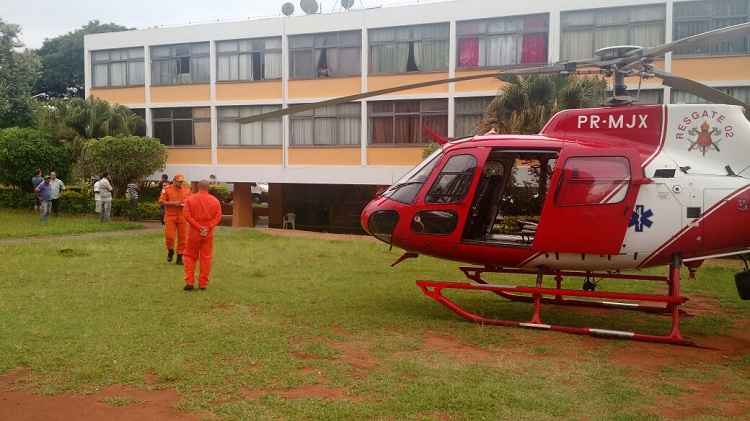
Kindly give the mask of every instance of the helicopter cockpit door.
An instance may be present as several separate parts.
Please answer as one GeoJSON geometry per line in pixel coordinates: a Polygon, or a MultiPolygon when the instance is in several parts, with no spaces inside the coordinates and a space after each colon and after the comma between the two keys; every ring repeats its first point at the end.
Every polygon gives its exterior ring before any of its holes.
{"type": "Polygon", "coordinates": [[[532,246],[535,251],[557,253],[584,253],[606,255],[619,255],[639,189],[644,179],[639,157],[635,151],[611,149],[593,151],[574,148],[562,151],[551,182],[551,190],[546,198],[536,236],[532,246]]]}

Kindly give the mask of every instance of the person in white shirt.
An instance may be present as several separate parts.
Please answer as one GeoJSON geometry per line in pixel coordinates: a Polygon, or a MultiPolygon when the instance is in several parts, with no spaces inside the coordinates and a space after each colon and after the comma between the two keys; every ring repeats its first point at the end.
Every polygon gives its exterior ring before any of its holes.
{"type": "Polygon", "coordinates": [[[106,171],[102,176],[101,180],[99,181],[100,185],[99,184],[101,206],[100,219],[101,222],[109,222],[111,213],[112,195],[112,191],[113,189],[108,179],[109,175],[106,171]]]}
{"type": "Polygon", "coordinates": [[[65,186],[62,180],[58,179],[55,172],[50,172],[50,182],[49,182],[51,190],[51,202],[52,212],[54,216],[57,216],[59,208],[59,201],[61,194],[65,189],[65,186]]]}
{"type": "Polygon", "coordinates": [[[95,176],[96,180],[93,185],[94,198],[95,202],[95,212],[98,214],[102,213],[101,212],[101,202],[100,193],[101,179],[95,176]]]}

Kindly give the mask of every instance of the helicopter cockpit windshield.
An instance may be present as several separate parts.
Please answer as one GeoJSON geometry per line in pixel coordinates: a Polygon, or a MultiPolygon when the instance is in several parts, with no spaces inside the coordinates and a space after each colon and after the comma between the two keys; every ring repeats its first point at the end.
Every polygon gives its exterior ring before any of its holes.
{"type": "Polygon", "coordinates": [[[382,196],[400,202],[408,204],[413,203],[419,190],[426,181],[442,155],[442,149],[437,149],[422,162],[382,193],[382,196]]]}

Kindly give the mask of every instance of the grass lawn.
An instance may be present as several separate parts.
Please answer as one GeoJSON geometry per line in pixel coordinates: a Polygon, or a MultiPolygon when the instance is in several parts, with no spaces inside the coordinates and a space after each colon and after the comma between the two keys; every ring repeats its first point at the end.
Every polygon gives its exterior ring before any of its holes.
{"type": "MultiPolygon", "coordinates": [[[[111,384],[150,389],[175,389],[181,396],[177,407],[186,414],[209,413],[220,419],[392,419],[649,420],[664,417],[714,419],[750,416],[747,391],[750,386],[750,343],[730,336],[739,327],[750,327],[750,304],[739,301],[733,283],[734,268],[709,267],[684,284],[685,294],[697,296],[696,315],[684,322],[685,333],[699,339],[724,338],[730,352],[610,340],[466,323],[422,295],[413,282],[417,279],[460,279],[455,263],[420,257],[392,269],[388,266],[400,253],[376,242],[357,240],[340,241],[272,236],[257,231],[222,229],[217,233],[213,280],[207,292],[182,292],[181,267],[165,263],[161,236],[153,232],[88,240],[65,239],[28,244],[0,245],[0,374],[21,366],[30,369],[29,386],[44,394],[87,393],[111,384]]],[[[608,314],[547,307],[543,312],[544,322],[581,324],[661,332],[668,327],[668,318],[619,312],[608,314]]],[[[491,315],[527,319],[532,312],[526,304],[513,304],[479,293],[455,296],[462,303],[491,315]]],[[[144,399],[119,395],[107,398],[109,405],[127,408],[144,399]]],[[[632,287],[615,280],[611,286],[632,287]]]]}
{"type": "Polygon", "coordinates": [[[40,221],[38,214],[31,212],[0,210],[0,239],[74,234],[132,229],[142,228],[142,224],[114,220],[103,225],[96,216],[70,216],[62,215],[58,217],[51,216],[45,225],[40,221]]]}

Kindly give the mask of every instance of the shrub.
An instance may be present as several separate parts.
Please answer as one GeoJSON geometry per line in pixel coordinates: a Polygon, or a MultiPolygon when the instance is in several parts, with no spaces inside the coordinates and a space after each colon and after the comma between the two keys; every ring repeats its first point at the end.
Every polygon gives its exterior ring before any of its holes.
{"type": "Polygon", "coordinates": [[[220,202],[225,203],[229,201],[231,193],[226,185],[219,184],[215,185],[211,185],[209,188],[209,192],[219,200],[220,202]]]}
{"type": "Polygon", "coordinates": [[[69,172],[70,160],[68,151],[64,146],[57,144],[50,140],[46,132],[40,130],[28,128],[10,128],[0,130],[0,182],[27,191],[32,191],[31,178],[38,167],[46,174],[54,170],[60,179],[66,179],[69,172]]]}
{"type": "Polygon", "coordinates": [[[85,141],[79,163],[85,177],[89,177],[93,175],[100,175],[105,172],[109,172],[116,197],[124,194],[128,182],[146,177],[164,168],[166,162],[167,150],[157,139],[137,136],[120,136],[116,137],[108,136],[100,139],[93,139],[85,141]]]}
{"type": "Polygon", "coordinates": [[[33,207],[35,203],[35,194],[16,189],[0,189],[0,208],[19,209],[28,209],[33,207]]]}

